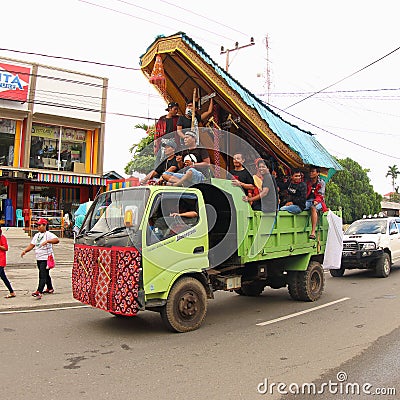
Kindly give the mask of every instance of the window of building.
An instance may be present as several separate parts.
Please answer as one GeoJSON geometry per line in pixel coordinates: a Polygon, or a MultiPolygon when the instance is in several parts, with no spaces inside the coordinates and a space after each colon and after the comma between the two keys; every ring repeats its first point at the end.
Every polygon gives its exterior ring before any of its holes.
{"type": "Polygon", "coordinates": [[[80,205],[80,189],[77,187],[69,188],[54,186],[31,185],[30,190],[30,209],[47,210],[55,210],[60,209],[64,211],[64,213],[68,212],[72,212],[80,205]]]}
{"type": "Polygon", "coordinates": [[[0,165],[5,166],[12,166],[14,158],[14,146],[16,127],[16,123],[14,120],[0,119],[0,165]]]}
{"type": "Polygon", "coordinates": [[[30,163],[31,168],[64,170],[65,171],[83,172],[85,164],[86,144],[86,131],[82,130],[76,129],[39,124],[33,124],[32,129],[30,163]],[[60,140],[60,131],[62,132],[60,140]]]}

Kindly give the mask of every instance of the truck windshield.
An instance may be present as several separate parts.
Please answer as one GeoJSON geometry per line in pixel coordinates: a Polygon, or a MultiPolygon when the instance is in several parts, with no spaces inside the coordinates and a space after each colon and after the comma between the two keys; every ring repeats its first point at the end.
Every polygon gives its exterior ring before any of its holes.
{"type": "Polygon", "coordinates": [[[81,232],[102,233],[113,231],[114,232],[121,232],[122,228],[127,227],[125,217],[128,210],[133,213],[134,224],[129,224],[130,227],[137,229],[142,219],[145,207],[149,194],[149,190],[145,188],[130,188],[103,193],[98,196],[94,204],[89,212],[90,213],[81,232]]]}
{"type": "Polygon", "coordinates": [[[360,220],[354,222],[347,230],[345,233],[346,235],[363,234],[377,234],[381,233],[385,235],[386,231],[387,220],[360,220]]]}

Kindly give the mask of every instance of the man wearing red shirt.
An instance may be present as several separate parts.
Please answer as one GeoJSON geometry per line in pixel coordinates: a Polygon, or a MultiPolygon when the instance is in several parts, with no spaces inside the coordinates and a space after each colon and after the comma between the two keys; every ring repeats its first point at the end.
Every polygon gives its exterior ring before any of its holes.
{"type": "Polygon", "coordinates": [[[180,140],[177,131],[177,124],[179,117],[178,115],[179,107],[178,103],[174,102],[170,102],[165,110],[169,113],[167,115],[161,116],[157,122],[155,127],[154,142],[154,153],[156,156],[156,161],[155,166],[157,166],[162,158],[163,154],[162,153],[163,150],[161,145],[163,136],[167,134],[171,134],[174,132],[173,136],[169,135],[165,138],[174,140],[179,148],[180,140]]]}

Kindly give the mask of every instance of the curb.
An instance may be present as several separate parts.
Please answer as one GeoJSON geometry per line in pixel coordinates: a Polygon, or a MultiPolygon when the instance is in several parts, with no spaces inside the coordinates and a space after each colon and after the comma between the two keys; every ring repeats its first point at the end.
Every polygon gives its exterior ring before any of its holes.
{"type": "MultiPolygon", "coordinates": [[[[24,263],[8,263],[6,268],[12,268],[31,269],[31,268],[36,269],[37,267],[36,260],[32,261],[34,262],[24,263]]],[[[65,261],[57,262],[56,260],[56,264],[54,268],[55,270],[58,267],[62,268],[71,267],[72,270],[73,265],[73,261],[65,261]]]]}
{"type": "Polygon", "coordinates": [[[11,314],[15,312],[22,312],[37,311],[41,310],[45,311],[54,310],[61,308],[90,308],[91,306],[83,304],[77,301],[72,302],[58,303],[54,303],[50,304],[40,303],[42,300],[33,300],[41,304],[29,306],[24,306],[8,307],[5,309],[0,308],[0,315],[5,314],[11,314]]]}

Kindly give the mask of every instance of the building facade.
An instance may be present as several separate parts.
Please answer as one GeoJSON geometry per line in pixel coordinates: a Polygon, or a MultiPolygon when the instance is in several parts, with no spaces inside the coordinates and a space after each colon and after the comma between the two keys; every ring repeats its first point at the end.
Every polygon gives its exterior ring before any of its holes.
{"type": "Polygon", "coordinates": [[[44,215],[49,211],[60,216],[60,212],[73,212],[82,203],[94,198],[99,190],[105,186],[106,180],[102,177],[103,167],[106,105],[108,79],[104,78],[34,63],[30,63],[8,58],[0,58],[0,223],[9,226],[16,225],[18,211],[23,213],[25,225],[31,213],[44,215]]]}

